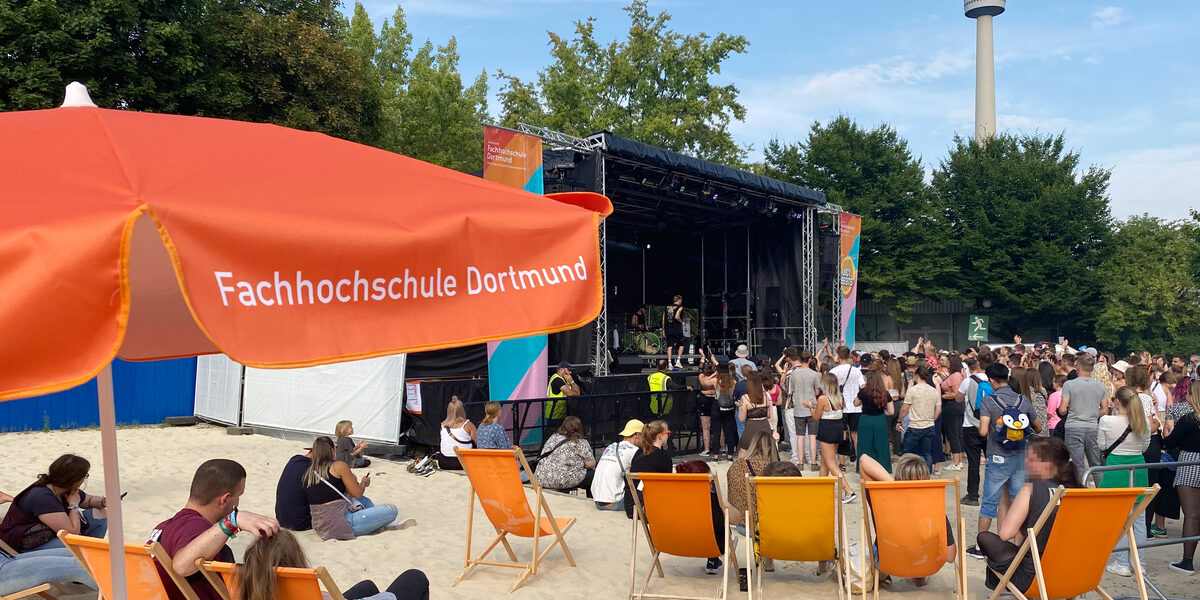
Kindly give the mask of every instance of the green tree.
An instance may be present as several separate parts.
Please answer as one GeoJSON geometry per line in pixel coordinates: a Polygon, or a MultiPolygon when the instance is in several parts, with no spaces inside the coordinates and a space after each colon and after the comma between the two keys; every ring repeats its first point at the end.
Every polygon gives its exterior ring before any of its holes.
{"type": "Polygon", "coordinates": [[[459,60],[456,40],[452,37],[447,44],[434,51],[432,43],[427,41],[408,65],[407,87],[393,101],[399,122],[395,123],[397,150],[409,156],[461,171],[469,171],[481,168],[483,139],[481,123],[487,119],[487,97],[488,89],[486,72],[482,72],[469,87],[464,87],[457,67],[459,60]]]}
{"type": "Polygon", "coordinates": [[[907,322],[913,309],[923,298],[946,296],[949,292],[937,286],[955,267],[948,252],[946,232],[932,203],[919,159],[913,157],[905,141],[890,126],[883,124],[869,130],[861,128],[848,117],[840,116],[826,124],[814,123],[805,142],[790,144],[774,140],[765,147],[763,171],[764,175],[825,191],[828,200],[863,218],[860,258],[860,285],[862,294],[889,308],[890,313],[901,323],[907,322]]]}
{"type": "Polygon", "coordinates": [[[625,10],[631,22],[627,39],[604,45],[595,39],[595,19],[576,22],[574,37],[569,39],[549,32],[552,64],[539,73],[537,86],[500,71],[504,83],[500,92],[502,122],[510,126],[521,120],[582,137],[604,129],[625,137],[713,161],[738,165],[747,153],[735,143],[727,128],[731,120],[744,120],[746,109],[737,101],[738,89],[733,85],[718,85],[712,81],[731,54],[744,53],[749,43],[746,38],[723,33],[684,35],[669,28],[670,15],[664,12],[651,16],[646,0],[634,0],[625,10]]]}
{"type": "Polygon", "coordinates": [[[1200,282],[1196,277],[1195,266],[1200,263],[1200,228],[1196,221],[1169,221],[1143,214],[1120,223],[1102,267],[1101,288],[1102,302],[1095,327],[1096,341],[1124,352],[1147,350],[1155,352],[1192,353],[1200,344],[1200,282]]]}
{"type": "Polygon", "coordinates": [[[992,300],[993,327],[1023,330],[1031,326],[1056,327],[1074,340],[1091,325],[1100,306],[1101,260],[1111,236],[1112,224],[1107,193],[1110,172],[1096,166],[1080,171],[1078,154],[1064,149],[1064,136],[1000,135],[983,145],[957,137],[948,157],[933,174],[933,187],[950,236],[949,250],[958,268],[946,286],[968,302],[992,300]]]}

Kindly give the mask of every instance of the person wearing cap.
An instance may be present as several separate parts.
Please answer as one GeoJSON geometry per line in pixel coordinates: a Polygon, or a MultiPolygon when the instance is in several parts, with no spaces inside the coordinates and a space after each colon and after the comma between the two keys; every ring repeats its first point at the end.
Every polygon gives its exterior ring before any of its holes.
{"type": "Polygon", "coordinates": [[[574,397],[581,394],[578,385],[573,379],[571,365],[568,361],[563,361],[558,364],[557,372],[551,376],[548,383],[547,396],[550,400],[545,403],[544,412],[546,431],[555,431],[567,415],[567,404],[566,397],[574,397]]]}
{"type": "Polygon", "coordinates": [[[740,381],[745,379],[742,370],[742,366],[748,366],[757,371],[757,367],[753,362],[748,359],[749,355],[749,351],[746,344],[739,344],[735,351],[736,358],[729,361],[729,364],[736,366],[734,373],[736,378],[740,381]]]}
{"type": "Polygon", "coordinates": [[[639,449],[638,441],[645,426],[639,419],[630,419],[619,434],[621,440],[608,445],[604,450],[596,466],[591,486],[591,492],[598,510],[624,511],[625,475],[629,470],[633,458],[639,449]]]}

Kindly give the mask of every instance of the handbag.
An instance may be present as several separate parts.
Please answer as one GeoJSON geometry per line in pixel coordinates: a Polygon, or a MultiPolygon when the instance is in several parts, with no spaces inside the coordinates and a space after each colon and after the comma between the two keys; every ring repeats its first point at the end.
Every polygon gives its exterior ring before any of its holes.
{"type": "Polygon", "coordinates": [[[359,498],[353,498],[349,497],[330,483],[327,479],[322,478],[321,481],[332,489],[341,497],[349,503],[350,507],[350,512],[357,512],[366,508],[359,498]]]}
{"type": "Polygon", "coordinates": [[[849,433],[849,428],[846,424],[843,431],[843,439],[837,444],[837,454],[840,455],[850,457],[852,461],[856,459],[853,445],[849,433]]]}

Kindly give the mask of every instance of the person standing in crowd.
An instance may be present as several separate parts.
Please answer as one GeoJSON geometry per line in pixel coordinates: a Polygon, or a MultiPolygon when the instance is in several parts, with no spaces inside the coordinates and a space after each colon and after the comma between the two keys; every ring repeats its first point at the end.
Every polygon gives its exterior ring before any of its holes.
{"type": "Polygon", "coordinates": [[[931,472],[933,468],[932,447],[934,443],[941,443],[940,439],[935,441],[934,424],[944,405],[933,385],[930,369],[924,365],[919,365],[916,372],[916,383],[909,389],[901,408],[899,419],[903,420],[907,415],[909,425],[903,437],[902,454],[915,454],[923,458],[931,472]]]}
{"type": "Polygon", "coordinates": [[[507,431],[499,421],[502,407],[498,401],[488,401],[485,406],[485,415],[475,434],[476,444],[479,449],[511,449],[513,445],[507,431]]]}
{"type": "Polygon", "coordinates": [[[1109,410],[1113,410],[1112,401],[1116,388],[1112,374],[1107,363],[1097,361],[1093,368],[1092,378],[1103,384],[1106,389],[1106,398],[1109,402],[1108,404],[1109,410]]]}
{"type": "MultiPolygon", "coordinates": [[[[961,425],[965,411],[963,400],[959,395],[959,388],[964,380],[963,363],[959,355],[949,355],[947,359],[947,375],[939,387],[940,394],[942,429],[942,435],[951,450],[952,464],[947,466],[945,470],[963,471],[963,461],[964,445],[961,425]]],[[[943,440],[939,439],[933,443],[940,445],[943,440]]]]}
{"type": "Polygon", "coordinates": [[[986,366],[991,363],[992,356],[989,352],[978,354],[976,358],[967,358],[966,363],[971,375],[960,386],[959,391],[963,398],[964,416],[962,421],[964,448],[966,458],[967,482],[967,490],[961,502],[966,506],[980,506],[980,460],[986,448],[986,437],[980,434],[979,417],[982,398],[991,395],[994,391],[983,372],[986,366]]]}
{"type": "MultiPolygon", "coordinates": [[[[1158,538],[1167,538],[1166,519],[1178,520],[1180,516],[1180,505],[1175,483],[1175,472],[1165,468],[1151,471],[1151,482],[1160,484],[1160,491],[1155,497],[1147,511],[1153,522],[1148,531],[1151,536],[1158,538]]],[[[1166,452],[1164,439],[1170,432],[1173,421],[1168,419],[1169,409],[1173,402],[1174,391],[1178,380],[1177,374],[1168,369],[1159,376],[1159,390],[1163,393],[1158,405],[1159,416],[1162,428],[1158,435],[1154,436],[1161,451],[1166,452]]],[[[1165,356],[1160,355],[1156,359],[1165,362],[1165,356]]],[[[1161,461],[1162,454],[1158,456],[1161,461]]]]}
{"type": "Polygon", "coordinates": [[[625,473],[630,471],[632,460],[638,449],[638,442],[645,425],[639,420],[632,418],[618,434],[622,439],[606,447],[596,465],[591,487],[591,495],[598,510],[619,511],[624,510],[625,473]]]}
{"type": "MultiPolygon", "coordinates": [[[[1025,368],[1021,374],[1018,381],[1019,393],[1029,398],[1033,406],[1039,422],[1044,424],[1048,423],[1047,403],[1048,399],[1046,390],[1043,386],[1040,372],[1032,368],[1025,368]]],[[[1048,431],[1043,434],[1049,435],[1048,431]]]]}
{"type": "Polygon", "coordinates": [[[45,473],[39,475],[35,482],[17,494],[0,524],[0,539],[19,552],[29,552],[65,547],[56,535],[60,531],[96,538],[103,538],[107,533],[107,521],[94,511],[106,508],[106,497],[87,494],[81,490],[90,473],[90,462],[76,454],[64,454],[53,461],[45,473]]]}
{"type": "Polygon", "coordinates": [[[741,381],[745,379],[744,372],[744,368],[748,367],[752,370],[757,370],[757,366],[749,359],[749,350],[746,344],[739,344],[735,351],[735,359],[728,362],[737,380],[741,381]]]}
{"type": "MultiPolygon", "coordinates": [[[[979,433],[987,439],[987,465],[978,523],[978,532],[988,532],[993,519],[997,518],[1004,490],[1008,491],[1010,499],[1015,498],[1025,485],[1026,477],[1024,454],[1026,444],[1024,439],[1016,441],[1008,439],[1009,429],[1004,420],[1005,411],[1019,415],[1014,421],[1026,420],[1029,424],[1026,432],[1038,432],[1042,426],[1037,421],[1031,403],[1008,385],[1009,369],[1003,365],[993,363],[985,371],[994,392],[983,399],[979,418],[980,422],[979,433]]],[[[966,551],[968,555],[983,559],[985,555],[978,544],[966,551]]]]}
{"type": "Polygon", "coordinates": [[[746,423],[745,430],[739,434],[738,457],[744,456],[749,449],[749,442],[754,436],[754,432],[762,432],[774,441],[779,437],[776,431],[775,412],[764,392],[761,377],[757,372],[750,372],[746,380],[746,394],[740,397],[738,412],[738,419],[746,423]]]}
{"type": "MultiPolygon", "coordinates": [[[[836,349],[837,366],[830,370],[837,378],[841,387],[840,391],[842,396],[846,401],[846,405],[843,411],[850,434],[853,448],[857,449],[859,436],[859,424],[863,409],[861,402],[857,400],[859,392],[866,382],[861,369],[852,365],[850,357],[850,349],[843,345],[836,349]]],[[[885,462],[890,463],[890,455],[885,462]]],[[[884,426],[886,433],[886,420],[884,426]]]]}
{"type": "Polygon", "coordinates": [[[589,498],[596,462],[591,446],[582,434],[583,430],[582,423],[578,417],[572,415],[565,418],[558,430],[545,442],[535,473],[543,488],[555,490],[585,489],[589,498]]]}
{"type": "Polygon", "coordinates": [[[844,402],[836,376],[831,373],[821,375],[821,387],[816,391],[817,397],[813,410],[813,419],[818,422],[817,438],[821,448],[819,473],[820,477],[837,476],[844,493],[843,502],[851,502],[857,497],[842,474],[837,461],[837,447],[847,436],[843,416],[844,402]]]}
{"type": "Polygon", "coordinates": [[[1047,405],[1048,425],[1050,429],[1050,435],[1065,440],[1065,433],[1062,427],[1062,418],[1059,414],[1058,409],[1061,404],[1062,389],[1067,381],[1067,376],[1063,374],[1056,374],[1047,401],[1047,405]]]}
{"type": "MultiPolygon", "coordinates": [[[[701,438],[704,450],[699,454],[705,457],[709,456],[712,449],[711,441],[712,425],[712,414],[715,409],[716,385],[718,379],[715,358],[710,354],[707,360],[702,359],[698,377],[700,388],[697,398],[697,411],[701,427],[701,438]]],[[[701,353],[703,358],[704,354],[702,349],[701,353]]]]}
{"type": "Polygon", "coordinates": [[[1095,359],[1086,354],[1078,358],[1076,365],[1079,377],[1064,384],[1058,411],[1064,419],[1065,442],[1079,471],[1079,479],[1083,481],[1085,469],[1090,466],[1099,466],[1103,464],[1097,440],[1099,416],[1108,412],[1108,392],[1106,386],[1092,377],[1095,359]]]}
{"type": "Polygon", "coordinates": [[[793,462],[798,464],[802,461],[809,465],[809,471],[816,471],[818,467],[817,449],[816,440],[819,424],[812,412],[816,405],[818,390],[820,386],[821,375],[811,367],[812,355],[806,349],[798,354],[798,363],[789,375],[790,385],[794,410],[794,425],[798,447],[793,445],[793,462]]]}
{"type": "MultiPolygon", "coordinates": [[[[671,473],[673,469],[671,458],[665,449],[670,437],[670,431],[666,422],[661,420],[656,420],[644,425],[638,443],[639,447],[631,460],[629,472],[634,473],[648,472],[653,473],[671,473]]],[[[627,517],[632,519],[635,503],[632,494],[636,492],[640,496],[641,490],[632,490],[626,485],[624,500],[624,506],[627,517]]]]}
{"type": "Polygon", "coordinates": [[[663,315],[663,328],[666,347],[666,362],[676,370],[682,370],[681,358],[684,350],[683,319],[684,310],[682,304],[684,299],[679,295],[674,295],[672,304],[665,307],[663,315]],[[672,351],[675,351],[673,364],[672,361],[672,351]]]}
{"type": "Polygon", "coordinates": [[[798,464],[804,459],[805,449],[800,445],[804,442],[802,433],[798,439],[795,420],[795,404],[792,392],[791,372],[797,368],[799,362],[797,350],[790,346],[785,348],[779,359],[774,363],[775,371],[779,377],[779,385],[782,395],[782,403],[780,407],[781,419],[784,431],[781,442],[781,446],[786,443],[791,452],[791,460],[794,464],[798,464]]]}
{"type": "MultiPolygon", "coordinates": [[[[1200,381],[1192,381],[1188,387],[1184,402],[1176,403],[1168,408],[1167,421],[1170,430],[1163,443],[1167,450],[1181,462],[1200,460],[1200,381]]],[[[1182,531],[1184,537],[1200,536],[1200,466],[1180,466],[1176,470],[1174,483],[1184,517],[1182,531]]],[[[1190,575],[1196,571],[1193,562],[1197,541],[1184,543],[1182,560],[1168,564],[1172,570],[1190,575]]]]}
{"type": "Polygon", "coordinates": [[[369,445],[366,441],[355,442],[351,437],[354,433],[353,421],[343,420],[337,423],[335,427],[336,443],[336,460],[344,462],[352,468],[360,468],[369,466],[371,461],[361,455],[369,445]]]}
{"type": "MultiPolygon", "coordinates": [[[[864,386],[859,390],[854,402],[861,410],[858,438],[855,446],[856,456],[869,455],[890,471],[891,465],[890,438],[887,428],[887,417],[892,411],[892,403],[880,374],[875,371],[868,371],[864,386]]],[[[861,462],[858,469],[861,471],[861,462]]]]}
{"type": "Polygon", "coordinates": [[[894,357],[890,357],[885,361],[884,374],[885,383],[893,403],[893,415],[889,417],[888,424],[892,447],[892,452],[897,455],[901,454],[902,442],[902,431],[897,426],[900,421],[900,415],[903,399],[907,390],[906,381],[899,361],[894,357]]]}
{"type": "MultiPolygon", "coordinates": [[[[738,367],[731,362],[729,367],[731,372],[738,378],[735,384],[734,391],[734,396],[739,407],[742,405],[742,398],[747,394],[747,378],[749,374],[755,372],[755,368],[751,366],[745,365],[738,367]]],[[[739,438],[742,436],[745,428],[745,420],[740,411],[736,415],[737,431],[739,438]]]]}
{"type": "Polygon", "coordinates": [[[678,390],[692,390],[691,386],[685,386],[675,383],[668,373],[669,361],[660,358],[657,362],[657,370],[647,377],[650,393],[650,409],[654,416],[660,418],[671,413],[673,406],[674,394],[670,392],[678,390]]]}
{"type": "Polygon", "coordinates": [[[547,400],[544,406],[545,425],[543,431],[554,431],[561,425],[568,413],[568,403],[567,398],[579,396],[581,392],[579,386],[574,380],[570,363],[562,360],[558,365],[556,372],[549,378],[547,392],[547,400]]]}
{"type": "Polygon", "coordinates": [[[724,460],[732,461],[737,452],[736,449],[739,441],[737,427],[737,399],[734,395],[736,385],[732,372],[733,368],[718,371],[712,418],[712,426],[710,442],[714,460],[720,460],[724,448],[724,460]]]}
{"type": "MultiPolygon", "coordinates": [[[[1143,455],[1150,443],[1150,428],[1136,390],[1130,386],[1121,386],[1116,394],[1117,415],[1102,415],[1099,420],[1098,444],[1105,449],[1106,466],[1142,464],[1143,455]]],[[[1103,474],[1099,488],[1148,487],[1148,477],[1146,469],[1135,469],[1131,471],[1110,471],[1103,474]]],[[[1114,562],[1105,567],[1108,572],[1125,577],[1132,576],[1131,562],[1127,543],[1123,535],[1115,545],[1114,562]]],[[[1139,517],[1133,524],[1133,532],[1136,540],[1146,540],[1146,520],[1139,517]]],[[[1138,560],[1144,564],[1145,551],[1138,549],[1138,560]]]]}
{"type": "Polygon", "coordinates": [[[457,448],[464,448],[469,449],[475,447],[476,428],[466,417],[465,407],[455,394],[446,406],[446,418],[441,422],[440,441],[440,451],[436,458],[439,470],[463,470],[457,455],[457,448]]]}

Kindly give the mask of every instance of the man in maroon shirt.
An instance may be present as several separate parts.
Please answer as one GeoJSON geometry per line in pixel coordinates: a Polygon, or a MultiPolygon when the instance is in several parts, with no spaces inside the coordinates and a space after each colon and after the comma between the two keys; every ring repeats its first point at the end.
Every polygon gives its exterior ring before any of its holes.
{"type": "MultiPolygon", "coordinates": [[[[240,531],[247,531],[256,536],[272,536],[280,527],[275,519],[236,509],[246,485],[246,471],[239,463],[226,459],[212,459],[202,464],[195,473],[185,507],[169,519],[159,524],[149,537],[150,542],[159,541],[172,560],[171,568],[179,575],[185,577],[201,600],[221,600],[221,596],[200,574],[195,564],[197,558],[227,562],[234,562],[233,552],[225,543],[240,531]]],[[[165,572],[163,565],[157,566],[170,600],[185,600],[183,595],[165,572]]]]}

